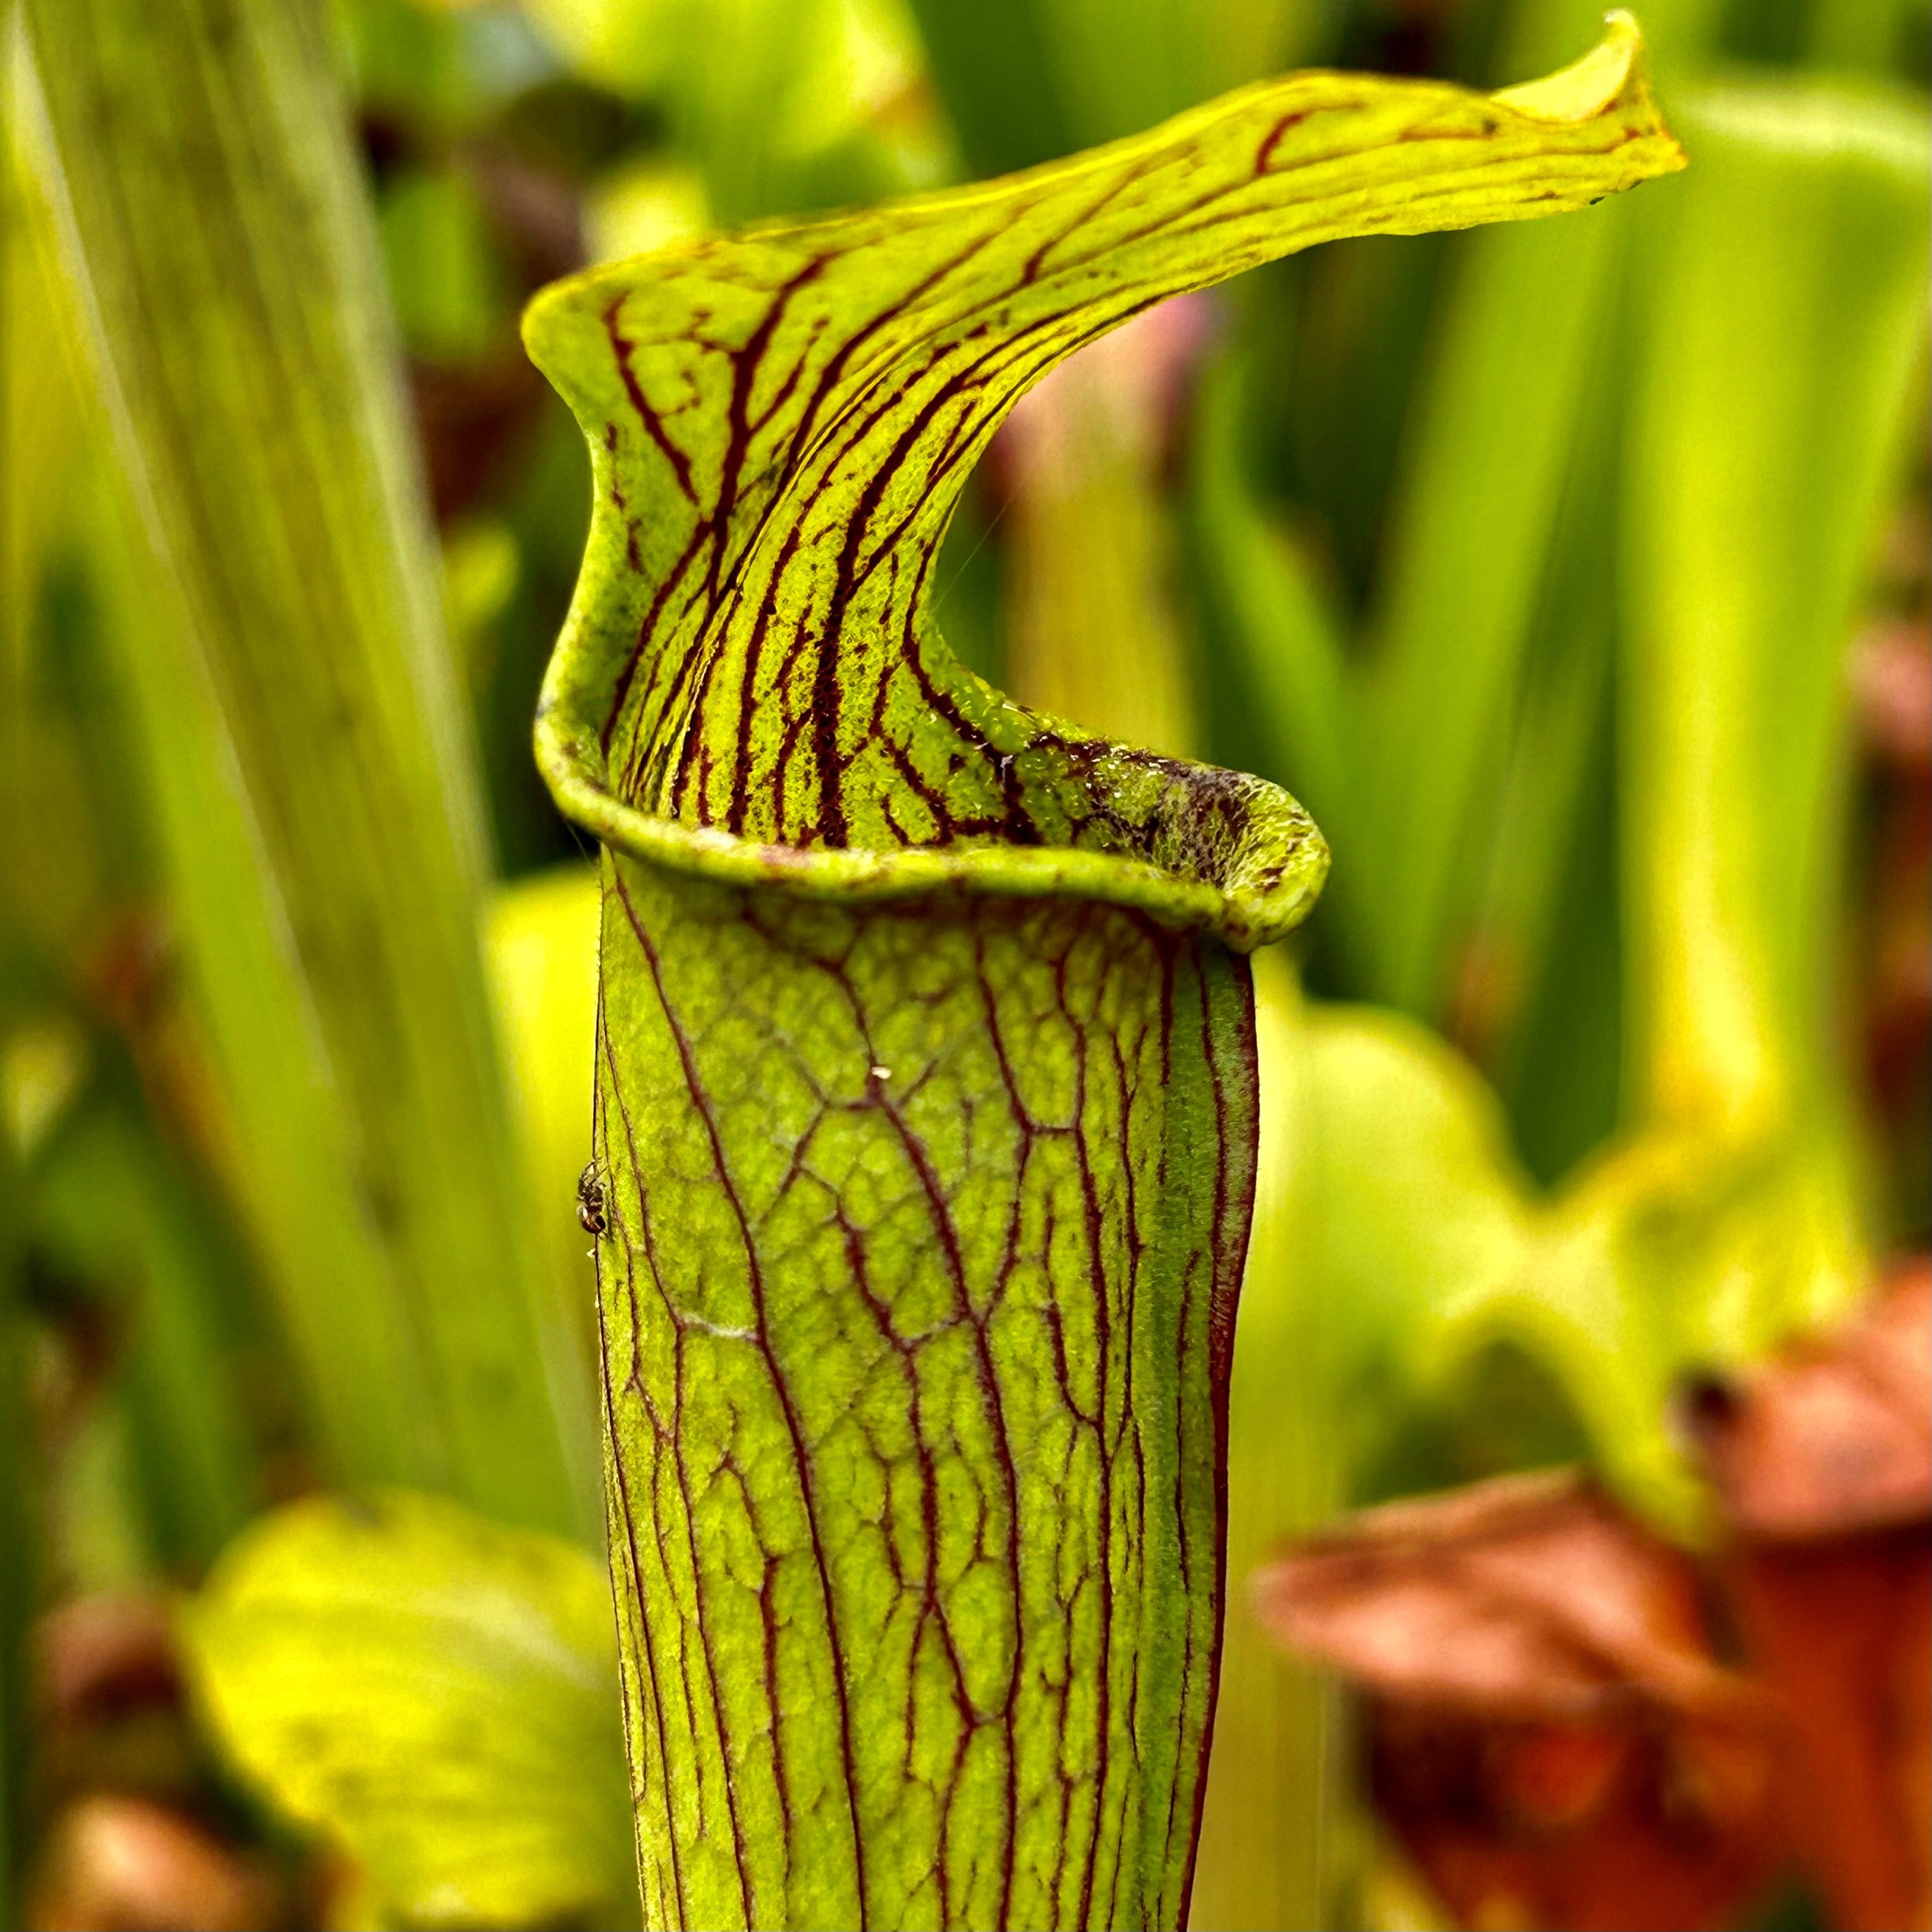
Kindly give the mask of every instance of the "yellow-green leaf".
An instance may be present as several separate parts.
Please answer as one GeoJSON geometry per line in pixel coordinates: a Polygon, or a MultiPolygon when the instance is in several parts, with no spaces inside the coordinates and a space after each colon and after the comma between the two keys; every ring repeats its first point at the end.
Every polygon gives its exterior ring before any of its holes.
{"type": "Polygon", "coordinates": [[[336,1840],[368,1869],[386,1905],[412,1924],[517,1927],[571,1920],[613,1927],[634,1921],[635,1906],[609,1588],[599,1564],[575,1546],[538,1534],[508,1530],[438,1498],[393,1490],[360,1499],[306,1501],[263,1520],[230,1547],[182,1618],[186,1646],[202,1705],[230,1760],[284,1814],[336,1840]]]}

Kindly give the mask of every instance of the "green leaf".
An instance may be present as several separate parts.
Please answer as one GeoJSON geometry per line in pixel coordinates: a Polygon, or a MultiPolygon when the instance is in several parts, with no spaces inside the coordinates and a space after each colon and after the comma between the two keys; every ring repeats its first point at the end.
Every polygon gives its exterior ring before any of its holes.
{"type": "Polygon", "coordinates": [[[1439,1311],[1462,1300],[1490,1297],[1533,1271],[1543,1216],[1513,1150],[1497,1096],[1463,1056],[1408,1016],[1383,1008],[1303,1000],[1284,973],[1260,976],[1263,1069],[1262,1173],[1238,1330],[1231,1454],[1238,1458],[1246,1536],[1257,1558],[1283,1536],[1310,1531],[1347,1502],[1421,1387],[1440,1373],[1436,1330],[1439,1311]]]}
{"type": "Polygon", "coordinates": [[[1503,1335],[1522,1344],[1555,1373],[1591,1437],[1600,1468],[1630,1502],[1676,1534],[1694,1537],[1707,1528],[1702,1488],[1685,1462],[1674,1426],[1674,1403],[1687,1373],[1734,1371],[1762,1360],[1795,1330],[1814,1325],[1858,1295],[1868,1280],[1868,1262],[1845,1213],[1844,1176],[1815,1141],[1699,1126],[1658,1129],[1632,1138],[1582,1169],[1551,1205],[1535,1266],[1498,1295],[1460,1297],[1444,1311],[1444,1330],[1452,1354],[1503,1335]]]}
{"type": "Polygon", "coordinates": [[[500,287],[484,211],[469,182],[457,172],[407,169],[387,185],[380,208],[380,232],[387,284],[396,306],[398,333],[412,354],[433,361],[479,360],[498,340],[508,304],[500,287]]]}
{"type": "Polygon", "coordinates": [[[1082,717],[1100,735],[1181,756],[1197,752],[1192,641],[1175,597],[1175,550],[1161,482],[1169,443],[1166,420],[1212,321],[1196,298],[1164,306],[1127,324],[1046,379],[1023,399],[1002,432],[1004,634],[1012,695],[1031,710],[1082,717]]]}
{"type": "Polygon", "coordinates": [[[1510,1148],[1500,1104],[1474,1069],[1436,1036],[1398,1014],[1366,1007],[1311,1006],[1293,1072],[1293,1160],[1286,1214],[1296,1303],[1304,1311],[1298,1374],[1315,1386],[1336,1431],[1342,1466],[1358,1471],[1420,1378],[1417,1364],[1435,1310],[1457,1294],[1479,1294],[1522,1274],[1537,1230],[1528,1189],[1510,1148]]]}
{"type": "Polygon", "coordinates": [[[327,1833],[368,1868],[386,1905],[412,1925],[522,1926],[572,1920],[612,1927],[635,1920],[608,1585],[597,1563],[572,1544],[502,1527],[433,1496],[386,1491],[364,1499],[305,1501],[262,1520],[230,1547],[181,1620],[198,1697],[235,1766],[288,1817],[327,1833]]]}
{"type": "Polygon", "coordinates": [[[40,91],[32,117],[85,328],[136,514],[123,642],[212,1035],[247,1160],[249,1204],[338,1470],[444,1484],[512,1518],[588,1527],[588,1468],[573,1496],[569,1442],[588,1446],[587,1379],[545,1294],[492,1031],[479,949],[483,832],[376,266],[375,242],[316,18],[269,0],[38,0],[26,10],[40,91]]]}
{"type": "Polygon", "coordinates": [[[1058,158],[1076,146],[1048,56],[1042,21],[1032,0],[909,0],[927,52],[933,82],[950,117],[970,173],[992,176],[1058,158]]]}
{"type": "Polygon", "coordinates": [[[1509,1105],[1526,1158],[1548,1180],[1613,1133],[1619,1118],[1618,950],[1612,736],[1616,619],[1615,546],[1604,538],[1617,512],[1619,438],[1628,394],[1627,328],[1618,334],[1616,356],[1598,356],[1588,396],[1572,424],[1573,446],[1520,674],[1500,781],[1492,778],[1494,832],[1450,1008],[1456,1031],[1486,1059],[1509,1105]]]}
{"type": "Polygon", "coordinates": [[[1846,651],[1886,487],[1894,476],[1924,349],[1929,191],[1922,162],[1924,102],[1875,88],[1767,82],[1714,89],[1696,100],[1700,165],[1656,240],[1644,363],[1632,425],[1624,589],[1628,605],[1622,733],[1635,1098],[1672,1120],[1754,1110],[1790,1123],[1841,1116],[1846,1103],[1826,1018],[1846,798],[1846,651]]]}
{"type": "MultiPolygon", "coordinates": [[[[1373,625],[1373,672],[1362,730],[1364,813],[1359,871],[1336,900],[1348,915],[1361,982],[1377,997],[1427,1018],[1440,1015],[1471,878],[1480,875],[1483,812],[1538,626],[1540,594],[1594,394],[1613,379],[1615,329],[1632,208],[1618,207],[1551,227],[1485,234],[1468,242],[1438,325],[1429,381],[1412,422],[1373,625]]],[[[1596,8],[1585,0],[1521,8],[1510,58],[1532,70],[1580,32],[1596,8]]],[[[1663,0],[1645,16],[1662,60],[1679,65],[1700,52],[1717,25],[1714,0],[1663,0]]]]}
{"type": "Polygon", "coordinates": [[[931,177],[932,155],[918,154],[923,131],[916,127],[919,50],[908,13],[888,0],[525,0],[524,10],[545,37],[585,75],[618,92],[646,97],[663,112],[676,148],[702,170],[710,205],[723,221],[736,222],[778,210],[823,205],[827,186],[836,194],[842,176],[883,193],[931,177]],[[895,129],[874,132],[867,123],[880,115],[881,100],[894,100],[895,129]]]}
{"type": "Polygon", "coordinates": [[[333,1092],[310,990],[288,943],[285,913],[236,769],[236,754],[204,670],[139,567],[138,536],[120,504],[108,502],[97,511],[94,549],[114,660],[137,727],[146,798],[223,1094],[236,1125],[236,1179],[307,1396],[305,1422],[328,1468],[364,1479],[408,1472],[431,1480],[442,1466],[422,1402],[424,1369],[358,1178],[348,1127],[333,1092]]]}
{"type": "Polygon", "coordinates": [[[1155,1926],[1184,1918],[1216,1663],[1228,1354],[1254,1172],[1256,1070],[1246,948],[1288,930],[1312,901],[1326,856],[1305,813],[1272,786],[1115,745],[1012,704],[956,663],[929,620],[932,561],[973,460],[1020,393],[1076,348],[1159,300],[1324,239],[1559,212],[1680,164],[1644,88],[1634,26],[1621,17],[1597,52],[1552,80],[1490,98],[1440,85],[1312,74],[1252,87],[1129,142],[999,183],[872,212],[697,242],[572,279],[532,304],[525,337],[590,440],[596,507],[584,574],[538,715],[538,756],[560,806],[606,843],[596,1137],[613,1548],[647,1919],[654,1924],[1155,1926]]]}
{"type": "MultiPolygon", "coordinates": [[[[78,406],[57,304],[48,298],[42,256],[46,244],[45,211],[26,171],[18,142],[9,137],[0,165],[0,401],[6,424],[4,502],[0,506],[0,716],[10,738],[0,758],[10,792],[26,765],[25,748],[10,741],[27,728],[25,697],[16,687],[25,675],[30,623],[47,554],[76,494],[78,406]]],[[[11,134],[20,63],[10,37],[0,51],[0,100],[11,134]]]]}
{"type": "Polygon", "coordinates": [[[1318,10],[1309,0],[1034,0],[1048,63],[1075,145],[1089,146],[1132,134],[1208,96],[1278,72],[1293,59],[1308,58],[1318,10]]]}
{"type": "Polygon", "coordinates": [[[1904,74],[1908,61],[1921,62],[1917,71],[1922,75],[1922,60],[1916,50],[1923,39],[1924,9],[1913,0],[1840,0],[1841,4],[1813,8],[1808,26],[1808,59],[1816,67],[1848,73],[1904,74]]]}
{"type": "Polygon", "coordinates": [[[198,1575],[244,1521],[254,1504],[259,1457],[244,1401],[248,1334],[236,1318],[242,1284],[238,1258],[139,1102],[131,1070],[122,1066],[96,1082],[33,1164],[34,1231],[39,1252],[63,1274],[102,1291],[125,1334],[116,1362],[116,1380],[140,1448],[132,1474],[156,1556],[172,1570],[198,1575]]]}
{"type": "Polygon", "coordinates": [[[1264,76],[1310,56],[1317,9],[1306,0],[1136,0],[1123,6],[1090,0],[912,0],[937,88],[956,129],[971,172],[984,176],[1054,159],[1076,148],[1131,133],[1213,94],[1264,76]]]}
{"type": "Polygon", "coordinates": [[[1378,995],[1426,1018],[1439,1012],[1470,852],[1478,845],[1476,812],[1503,748],[1575,426],[1610,307],[1624,210],[1605,208],[1552,231],[1484,236],[1444,322],[1438,376],[1425,401],[1388,566],[1372,704],[1361,734],[1369,751],[1360,789],[1376,808],[1364,832],[1357,955],[1378,995]]]}
{"type": "Polygon", "coordinates": [[[0,448],[0,965],[7,995],[17,995],[21,978],[39,976],[50,956],[70,954],[98,910],[113,847],[86,781],[82,730],[70,700],[78,690],[92,696],[91,662],[53,641],[79,600],[58,598],[56,586],[84,503],[87,422],[53,272],[50,215],[16,134],[26,65],[18,32],[8,35],[0,88],[10,136],[0,166],[0,207],[5,220],[0,301],[0,400],[7,430],[0,448]]]}

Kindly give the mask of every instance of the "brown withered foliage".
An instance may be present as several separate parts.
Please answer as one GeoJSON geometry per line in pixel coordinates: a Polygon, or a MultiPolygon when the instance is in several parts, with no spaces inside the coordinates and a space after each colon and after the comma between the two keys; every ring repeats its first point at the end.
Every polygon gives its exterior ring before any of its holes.
{"type": "Polygon", "coordinates": [[[51,1608],[40,1621],[34,1647],[38,1700],[37,1748],[41,1778],[62,1797],[97,1784],[140,1790],[146,1796],[174,1798],[191,1794],[199,1778],[182,1708],[182,1690],[167,1604],[157,1595],[107,1592],[69,1598],[51,1608]]]}
{"type": "Polygon", "coordinates": [[[1754,1670],[1776,1694],[1784,1718],[1778,1782],[1790,1834],[1833,1924],[1847,1932],[1905,1932],[1932,1924],[1932,1268],[1922,1260],[1900,1270],[1886,1292],[1836,1332],[1698,1405],[1697,1435],[1732,1535],[1721,1570],[1754,1670]]]}
{"type": "Polygon", "coordinates": [[[1260,1612],[1283,1644],[1337,1667],[1367,1693],[1370,1780],[1378,1808],[1447,1906],[1464,1925],[1687,1932],[1732,1923],[1774,1870],[1795,1858],[1840,1932],[1908,1932],[1932,1924],[1932,1264],[1906,1266],[1852,1318],[1745,1378],[1700,1389],[1688,1418],[1717,1503],[1723,1540],[1705,1564],[1661,1542],[1576,1476],[1517,1477],[1366,1513],[1287,1553],[1255,1579],[1260,1612]],[[1743,1646],[1742,1675],[1713,1654],[1704,1605],[1718,1599],[1743,1646]]]}
{"type": "Polygon", "coordinates": [[[220,1798],[187,1706],[169,1604],[156,1594],[103,1592],[67,1598],[43,1616],[34,1640],[37,1794],[49,1822],[38,1850],[26,1906],[26,1932],[248,1932],[250,1929],[310,1922],[284,1858],[233,1840],[235,1819],[220,1798]]]}
{"type": "Polygon", "coordinates": [[[1256,1580],[1260,1613],[1284,1644],[1337,1666],[1369,1691],[1369,1772],[1377,1806],[1446,1906],[1464,1925],[1563,1931],[1694,1932],[1728,1923],[1775,1869],[1780,1844],[1771,1787],[1773,1744],[1763,1700],[1712,1654],[1695,1567],[1572,1475],[1508,1478],[1438,1497],[1371,1510],[1280,1559],[1256,1580]]]}
{"type": "Polygon", "coordinates": [[[278,1922],[282,1914],[277,1888],[268,1877],[182,1812],[144,1798],[98,1792],[70,1805],[53,1826],[30,1911],[34,1932],[256,1932],[278,1922]]]}
{"type": "Polygon", "coordinates": [[[1733,1537],[1750,1544],[1794,1544],[1932,1520],[1932,1264],[1921,1259],[1900,1267],[1884,1292],[1846,1322],[1821,1340],[1796,1348],[1747,1379],[1703,1390],[1695,1406],[1693,1423],[1704,1463],[1733,1537]]]}

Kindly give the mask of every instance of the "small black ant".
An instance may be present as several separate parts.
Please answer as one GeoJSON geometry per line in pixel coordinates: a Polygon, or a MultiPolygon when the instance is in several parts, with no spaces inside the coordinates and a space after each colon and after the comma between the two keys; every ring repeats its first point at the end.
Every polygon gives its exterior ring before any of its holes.
{"type": "Polygon", "coordinates": [[[580,1226],[592,1237],[602,1237],[608,1231],[609,1225],[603,1185],[595,1159],[585,1165],[578,1178],[577,1186],[577,1212],[580,1226]]]}

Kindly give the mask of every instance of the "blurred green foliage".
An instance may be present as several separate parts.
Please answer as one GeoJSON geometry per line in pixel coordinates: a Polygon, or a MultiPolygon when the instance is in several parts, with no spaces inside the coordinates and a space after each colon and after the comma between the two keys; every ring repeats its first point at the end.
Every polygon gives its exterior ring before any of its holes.
{"type": "Polygon", "coordinates": [[[447,1484],[508,1518],[559,1527],[595,1521],[583,1364],[544,1293],[492,1033],[477,934],[484,885],[482,807],[446,642],[417,461],[398,410],[393,344],[366,205],[317,21],[286,10],[214,1],[157,10],[92,1],[26,10],[39,76],[29,136],[127,500],[109,509],[106,639],[160,808],[152,817],[221,1098],[233,1113],[238,1166],[333,1472],[447,1484]]]}
{"type": "Polygon", "coordinates": [[[200,1690],[238,1767],[294,1819],[330,1829],[368,1869],[382,1907],[414,1925],[547,1924],[574,1920],[613,1928],[635,1918],[631,1834],[608,1588],[601,1564],[572,1544],[502,1526],[435,1497],[380,1492],[291,1505],[251,1530],[222,1558],[183,1624],[200,1690]]]}
{"type": "MultiPolygon", "coordinates": [[[[1323,250],[1256,274],[1216,304],[1203,345],[1130,470],[1089,474],[1106,527],[1028,520],[1022,484],[997,448],[958,519],[939,570],[943,628],[976,665],[1016,663],[1040,589],[1077,600],[1083,582],[1149,582],[1185,681],[1192,750],[1280,780],[1315,812],[1336,853],[1298,986],[1274,979],[1263,1011],[1276,1154],[1264,1180],[1232,1416],[1232,1573],[1349,1501],[1586,1453],[1662,1519],[1688,1532],[1698,1504],[1673,1450],[1667,1406],[1678,1378],[1747,1358],[1857,1292],[1871,1256],[1928,1233],[1922,1074],[1881,1109],[1865,1046],[1891,934],[1882,785],[1861,764],[1847,650],[1874,615],[1922,621],[1924,560],[1880,540],[1901,504],[1923,533],[1926,98],[1932,22],[1923,0],[1666,0],[1643,10],[1691,170],[1558,225],[1323,250]]],[[[586,259],[1027,164],[1300,62],[1438,73],[1496,85],[1552,66],[1592,37],[1599,9],[1580,0],[338,0],[314,9],[312,86],[338,153],[377,428],[401,452],[384,358],[405,359],[441,567],[406,508],[381,530],[330,494],[366,488],[350,414],[312,424],[308,497],[206,468],[209,505],[286,540],[334,517],[338,560],[316,578],[361,574],[371,634],[441,656],[422,700],[448,748],[436,778],[503,879],[524,880],[480,945],[482,857],[454,860],[436,941],[464,990],[431,1026],[476,1074],[514,1268],[537,1313],[584,1340],[590,1291],[568,1180],[587,1150],[593,890],[528,754],[538,681],[583,547],[588,494],[574,428],[522,361],[515,319],[528,293],[586,259]]],[[[248,762],[124,484],[146,461],[114,446],[57,266],[41,92],[9,39],[0,550],[0,1638],[10,1660],[34,1591],[193,1579],[233,1527],[344,1468],[434,1482],[440,1462],[389,1447],[409,1435],[403,1320],[368,1173],[344,1150],[344,1095],[248,762]]],[[[1228,1694],[1196,1912],[1216,1925],[1340,1922],[1354,1907],[1332,1706],[1260,1643],[1231,1592],[1228,1694]]],[[[256,606],[240,628],[272,668],[298,640],[332,662],[335,616],[256,606]]],[[[12,1674],[0,1675],[12,1886],[33,1827],[12,1674]]],[[[505,1397],[526,1416],[569,1406],[526,1349],[505,1397]]],[[[194,182],[152,183],[155,218],[194,232],[194,182]]],[[[466,1320],[499,1251],[434,1292],[466,1320]]],[[[482,1192],[440,1170],[419,1188],[466,1214],[482,1192]]],[[[290,808],[326,854],[340,822],[290,808]]]]}

